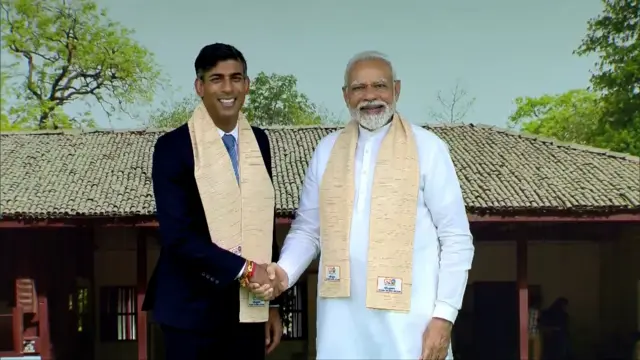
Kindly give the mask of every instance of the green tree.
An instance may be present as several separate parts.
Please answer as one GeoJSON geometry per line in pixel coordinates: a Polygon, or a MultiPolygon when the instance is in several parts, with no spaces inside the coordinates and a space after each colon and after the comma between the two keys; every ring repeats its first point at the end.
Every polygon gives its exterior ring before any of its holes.
{"type": "Polygon", "coordinates": [[[3,20],[2,33],[2,49],[12,56],[15,62],[8,65],[19,65],[23,69],[22,80],[11,84],[15,102],[2,111],[7,117],[4,125],[32,129],[51,129],[95,125],[89,110],[97,105],[109,116],[117,112],[129,114],[132,106],[140,103],[151,102],[160,79],[160,72],[152,54],[132,38],[133,31],[124,27],[108,18],[106,11],[100,10],[93,0],[3,0],[0,6],[3,20]],[[72,117],[65,112],[65,106],[78,103],[87,105],[87,110],[72,117]]]}
{"type": "Polygon", "coordinates": [[[609,121],[613,127],[622,131],[632,131],[632,127],[638,124],[640,117],[640,0],[603,0],[604,10],[600,15],[589,20],[587,33],[581,44],[574,53],[581,56],[592,55],[598,55],[599,59],[596,64],[596,68],[591,77],[591,83],[593,90],[601,94],[602,98],[604,120],[609,121]]]}
{"type": "Polygon", "coordinates": [[[7,98],[9,94],[7,83],[8,78],[8,74],[2,70],[0,73],[0,131],[11,130],[11,124],[9,120],[8,109],[7,98]]]}
{"type": "Polygon", "coordinates": [[[564,94],[522,98],[516,100],[517,109],[511,116],[509,120],[512,125],[519,126],[525,132],[552,137],[564,141],[579,143],[637,155],[640,155],[640,0],[603,0],[604,10],[600,15],[589,20],[587,33],[575,53],[580,56],[597,55],[596,70],[591,74],[591,90],[573,90],[564,94]]]}
{"type": "Polygon", "coordinates": [[[523,132],[557,139],[561,141],[575,143],[609,149],[617,151],[640,155],[640,123],[637,123],[637,127],[622,130],[613,128],[610,123],[601,121],[606,108],[603,104],[598,94],[588,90],[576,89],[562,94],[552,95],[544,95],[540,97],[520,97],[515,100],[517,108],[509,117],[509,121],[512,126],[519,126],[523,132]]]}
{"type": "Polygon", "coordinates": [[[301,92],[297,88],[297,78],[293,75],[267,74],[261,71],[252,81],[248,99],[243,110],[250,122],[256,126],[275,125],[312,125],[322,123],[322,118],[318,111],[318,107],[309,99],[307,95],[301,92]]]}
{"type": "MultiPolygon", "coordinates": [[[[296,86],[297,81],[294,75],[281,75],[275,74],[267,75],[261,71],[252,81],[249,96],[242,110],[251,124],[258,126],[281,125],[315,125],[319,124],[334,125],[339,123],[336,116],[325,108],[312,103],[306,95],[298,91],[296,86]]],[[[200,100],[194,95],[189,95],[181,100],[166,104],[162,109],[151,114],[147,125],[157,128],[174,128],[186,123],[200,100]]]]}
{"type": "Polygon", "coordinates": [[[148,121],[148,125],[155,128],[175,128],[187,122],[190,118],[195,109],[200,102],[200,99],[195,94],[186,97],[181,100],[166,104],[159,110],[152,113],[151,114],[148,121]]]}

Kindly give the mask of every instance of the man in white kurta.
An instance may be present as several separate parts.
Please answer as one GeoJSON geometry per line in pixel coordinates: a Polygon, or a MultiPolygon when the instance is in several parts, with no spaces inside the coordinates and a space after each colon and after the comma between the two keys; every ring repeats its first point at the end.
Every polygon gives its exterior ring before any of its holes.
{"type": "MultiPolygon", "coordinates": [[[[317,359],[433,359],[452,358],[450,344],[451,326],[440,327],[431,337],[446,338],[445,350],[425,356],[426,329],[432,319],[452,325],[461,306],[474,251],[459,182],[446,144],[434,134],[418,126],[410,125],[417,145],[419,168],[419,180],[415,234],[413,244],[412,282],[409,313],[368,308],[366,304],[367,269],[373,176],[380,147],[390,127],[390,118],[395,114],[395,102],[399,93],[399,83],[395,78],[390,62],[378,53],[363,53],[354,58],[349,64],[345,78],[345,99],[350,107],[353,120],[360,123],[355,155],[354,196],[349,242],[350,296],[342,298],[317,297],[317,359]],[[382,111],[367,111],[366,104],[384,105],[382,111]],[[371,68],[388,72],[387,76],[378,76],[371,68]],[[349,91],[362,95],[351,102],[349,91]],[[390,99],[385,98],[385,85],[392,95],[390,99]]],[[[334,144],[340,134],[339,130],[321,140],[314,153],[307,171],[296,216],[282,249],[276,273],[283,278],[283,286],[287,288],[298,281],[313,259],[320,255],[320,269],[325,269],[321,252],[320,187],[334,144]]]]}

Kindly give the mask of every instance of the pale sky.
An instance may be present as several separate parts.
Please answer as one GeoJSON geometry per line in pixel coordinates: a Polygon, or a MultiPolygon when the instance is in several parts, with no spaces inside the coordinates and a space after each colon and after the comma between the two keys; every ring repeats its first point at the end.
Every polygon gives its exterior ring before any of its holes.
{"type": "MultiPolygon", "coordinates": [[[[602,11],[600,0],[465,0],[399,0],[395,2],[375,0],[325,0],[321,1],[251,0],[220,1],[216,0],[98,0],[99,5],[105,7],[113,18],[136,31],[135,38],[156,54],[157,60],[174,85],[181,87],[174,96],[178,98],[191,93],[194,76],[193,62],[201,47],[209,43],[222,42],[234,45],[246,55],[250,76],[260,71],[295,75],[299,81],[299,89],[313,100],[344,119],[348,115],[341,93],[345,66],[351,56],[361,51],[376,50],[388,54],[402,83],[402,90],[398,106],[399,112],[413,122],[428,122],[430,109],[435,107],[437,90],[450,90],[458,80],[477,101],[465,121],[506,127],[507,118],[514,108],[513,101],[517,96],[535,96],[588,86],[589,72],[595,60],[571,55],[586,31],[586,21],[602,11]]],[[[111,123],[115,128],[133,128],[141,126],[130,120],[117,120],[111,123]]],[[[96,111],[100,126],[110,127],[104,115],[96,111]]],[[[157,101],[167,98],[163,93],[157,101]]]]}

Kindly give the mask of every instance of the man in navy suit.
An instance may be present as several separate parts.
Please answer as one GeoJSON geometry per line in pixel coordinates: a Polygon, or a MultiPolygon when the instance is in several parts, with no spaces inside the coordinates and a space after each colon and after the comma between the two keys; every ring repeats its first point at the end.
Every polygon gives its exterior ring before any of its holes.
{"type": "MultiPolygon", "coordinates": [[[[182,360],[238,358],[260,360],[279,343],[282,332],[282,325],[277,303],[272,301],[267,323],[239,323],[239,279],[246,273],[247,259],[214,244],[211,238],[194,174],[194,158],[188,125],[186,124],[161,136],[156,142],[153,156],[152,175],[162,249],[143,304],[143,310],[153,310],[154,319],[162,328],[167,360],[182,360]]],[[[196,78],[195,89],[221,136],[231,134],[237,139],[239,113],[249,89],[246,61],[241,52],[231,45],[217,43],[203,47],[195,61],[196,78]]],[[[268,173],[271,178],[271,157],[268,137],[262,129],[252,127],[268,173]]],[[[249,281],[253,283],[268,284],[272,283],[265,264],[257,264],[249,281]]],[[[272,256],[274,262],[279,258],[279,249],[273,235],[272,256]]]]}

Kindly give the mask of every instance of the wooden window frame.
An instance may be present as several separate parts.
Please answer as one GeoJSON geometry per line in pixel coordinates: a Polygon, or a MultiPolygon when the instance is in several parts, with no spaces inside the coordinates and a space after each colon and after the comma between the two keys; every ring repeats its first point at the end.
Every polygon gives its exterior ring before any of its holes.
{"type": "Polygon", "coordinates": [[[306,341],[308,338],[308,294],[307,281],[305,280],[297,283],[285,293],[281,295],[283,309],[282,313],[284,326],[283,332],[282,341],[306,341]],[[289,334],[290,331],[294,334],[289,334]]]}
{"type": "Polygon", "coordinates": [[[138,316],[137,315],[137,292],[135,286],[105,286],[100,288],[99,319],[100,342],[136,342],[138,338],[137,329],[138,316]],[[119,309],[120,296],[123,296],[124,305],[128,308],[124,310],[119,309]],[[120,338],[120,321],[123,321],[122,327],[124,328],[125,334],[123,338],[120,338]],[[115,298],[115,306],[110,305],[115,298]]]}

